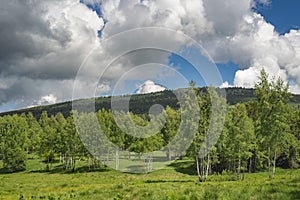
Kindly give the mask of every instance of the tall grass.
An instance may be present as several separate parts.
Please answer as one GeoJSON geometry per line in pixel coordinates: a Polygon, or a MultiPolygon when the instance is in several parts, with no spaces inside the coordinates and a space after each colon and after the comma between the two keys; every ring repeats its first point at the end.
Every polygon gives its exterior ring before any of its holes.
{"type": "MultiPolygon", "coordinates": [[[[194,172],[190,161],[179,161],[161,170],[155,171],[149,174],[128,174],[119,172],[109,169],[102,170],[97,172],[85,172],[80,170],[75,173],[67,173],[60,169],[63,167],[58,163],[53,164],[51,172],[39,172],[40,164],[37,159],[28,160],[26,171],[12,174],[0,174],[0,199],[7,200],[14,199],[76,199],[80,200],[107,199],[156,199],[168,200],[171,199],[193,200],[200,199],[220,199],[224,200],[239,199],[255,199],[259,200],[268,199],[279,199],[290,200],[300,199],[300,170],[295,170],[291,178],[288,170],[284,170],[278,169],[275,179],[271,180],[267,179],[267,173],[245,174],[245,181],[236,181],[232,180],[232,175],[211,175],[207,182],[199,183],[197,177],[194,172]]],[[[85,167],[86,162],[82,161],[77,164],[79,169],[85,167]]]]}

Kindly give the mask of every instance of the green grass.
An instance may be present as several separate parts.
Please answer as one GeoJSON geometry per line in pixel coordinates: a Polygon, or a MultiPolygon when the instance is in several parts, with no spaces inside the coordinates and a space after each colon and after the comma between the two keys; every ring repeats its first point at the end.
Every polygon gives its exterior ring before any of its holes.
{"type": "MultiPolygon", "coordinates": [[[[130,155],[130,159],[128,156],[129,152],[127,151],[120,151],[119,154],[119,167],[120,171],[132,173],[147,173],[145,160],[147,156],[140,156],[136,153],[131,152],[130,155]]],[[[166,166],[171,163],[166,156],[165,152],[161,151],[158,151],[151,153],[152,159],[155,162],[152,162],[152,167],[153,171],[156,170],[164,168],[166,166]]],[[[112,168],[115,168],[116,164],[114,159],[112,159],[112,160],[108,162],[108,166],[112,168]]],[[[104,161],[105,159],[105,155],[103,159],[104,161]]]]}
{"type": "Polygon", "coordinates": [[[269,199],[279,199],[290,200],[300,199],[300,170],[294,170],[292,177],[290,177],[289,170],[278,169],[274,180],[268,180],[266,173],[245,174],[245,181],[230,181],[234,175],[211,175],[206,183],[199,183],[197,177],[191,167],[192,161],[178,161],[165,168],[149,174],[130,174],[118,172],[108,169],[95,172],[82,172],[86,164],[86,161],[78,162],[79,172],[75,173],[63,172],[59,163],[53,164],[51,172],[39,172],[40,165],[38,160],[28,160],[27,165],[27,171],[11,174],[0,174],[0,199],[8,200],[13,199],[76,199],[82,200],[86,199],[90,200],[97,199],[158,199],[221,199],[225,200],[230,199],[260,200],[269,199]]]}

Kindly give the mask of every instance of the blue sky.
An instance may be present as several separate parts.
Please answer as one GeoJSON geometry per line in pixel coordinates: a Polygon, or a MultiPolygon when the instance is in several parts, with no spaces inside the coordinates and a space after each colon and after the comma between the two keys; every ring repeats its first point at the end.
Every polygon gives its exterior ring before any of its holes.
{"type": "MultiPolygon", "coordinates": [[[[274,25],[275,29],[279,34],[283,34],[287,33],[292,29],[300,29],[300,1],[296,0],[274,0],[268,5],[258,5],[255,11],[260,14],[264,17],[266,21],[274,25]]],[[[239,66],[234,63],[230,61],[226,64],[222,63],[216,63],[216,67],[217,66],[222,76],[223,80],[228,82],[231,85],[233,85],[235,74],[239,69],[239,66]]],[[[182,67],[182,69],[188,69],[185,73],[188,77],[194,80],[198,80],[196,82],[198,86],[205,86],[203,79],[194,76],[194,73],[190,70],[191,66],[186,62],[183,59],[179,58],[175,55],[172,55],[170,62],[176,63],[182,67]]]]}
{"type": "MultiPolygon", "coordinates": [[[[178,66],[180,71],[186,76],[185,78],[189,80],[193,80],[196,81],[196,86],[202,87],[207,85],[201,76],[197,75],[196,71],[193,66],[184,59],[179,56],[176,54],[172,54],[169,59],[169,64],[176,65],[178,66]]],[[[215,63],[217,67],[221,74],[223,80],[228,82],[231,86],[233,83],[235,73],[239,68],[240,67],[230,61],[227,63],[215,63]]],[[[95,5],[87,4],[88,7],[93,10],[96,11],[99,16],[104,18],[104,23],[106,23],[107,22],[98,4],[96,7],[95,5]]],[[[134,91],[133,86],[137,84],[137,83],[130,81],[129,80],[131,87],[127,88],[127,90],[132,91],[134,91]]],[[[99,30],[99,36],[100,38],[102,34],[102,30],[99,30]]],[[[264,9],[263,5],[259,8],[264,9]]],[[[174,89],[175,87],[171,88],[167,88],[170,89],[174,89]]],[[[174,86],[177,84],[173,84],[174,86]]],[[[80,1],[83,2],[82,0],[80,1]]]]}
{"type": "MultiPolygon", "coordinates": [[[[98,87],[100,95],[111,95],[119,76],[130,72],[133,67],[148,63],[156,63],[166,65],[165,70],[157,66],[155,71],[151,66],[126,75],[128,86],[119,93],[134,93],[138,87],[149,80],[154,82],[154,87],[159,89],[155,84],[165,86],[170,89],[187,86],[189,80],[193,80],[200,86],[212,84],[218,86],[226,81],[230,85],[241,87],[252,87],[257,80],[260,68],[267,67],[266,71],[272,76],[282,76],[285,82],[292,83],[290,88],[292,92],[300,94],[300,11],[300,0],[270,0],[268,5],[257,4],[254,9],[249,0],[230,1],[214,0],[193,0],[193,6],[188,6],[182,1],[165,0],[152,1],[84,0],[77,1],[61,0],[59,4],[51,0],[44,0],[34,5],[29,2],[15,2],[0,1],[1,13],[0,27],[5,27],[0,33],[0,112],[32,106],[43,105],[72,100],[74,97],[72,91],[80,64],[95,46],[99,45],[99,41],[107,39],[116,34],[143,27],[162,27],[183,33],[191,37],[198,43],[202,43],[212,58],[219,61],[216,66],[221,75],[223,80],[219,82],[208,66],[202,74],[210,75],[208,84],[192,65],[174,53],[163,56],[160,54],[146,55],[142,52],[128,56],[129,62],[120,61],[120,66],[113,66],[107,73],[98,87]],[[265,22],[274,25],[275,29],[281,36],[274,34],[273,27],[265,22]],[[167,64],[178,72],[168,71],[167,64]],[[185,79],[181,79],[181,75],[185,75],[185,79]],[[255,13],[261,13],[262,18],[255,13]]],[[[176,34],[171,41],[169,36],[163,37],[152,32],[137,38],[125,39],[116,42],[110,47],[101,48],[94,61],[98,64],[88,71],[94,76],[97,68],[102,69],[110,62],[110,58],[115,56],[122,51],[123,47],[136,47],[147,40],[159,44],[163,49],[172,43],[170,53],[186,46],[176,34]]],[[[87,88],[91,87],[90,79],[80,81],[80,98],[90,98],[87,88]]],[[[257,2],[268,2],[268,0],[253,0],[257,2]]],[[[202,59],[202,67],[208,65],[202,59]]],[[[198,54],[191,57],[198,58],[198,54]]],[[[152,83],[148,81],[150,89],[152,83]]]]}
{"type": "Polygon", "coordinates": [[[261,5],[263,6],[257,6],[259,7],[255,10],[259,13],[263,15],[267,22],[271,23],[275,26],[275,30],[281,34],[282,34],[286,33],[290,31],[290,29],[299,29],[300,27],[300,1],[298,0],[272,0],[271,4],[267,6],[261,5]]]}
{"type": "MultiPolygon", "coordinates": [[[[292,29],[300,29],[300,0],[272,0],[269,5],[258,5],[255,11],[262,15],[266,21],[274,25],[275,29],[279,34],[283,34],[287,33],[292,29]]],[[[231,62],[226,63],[228,64],[217,64],[222,76],[224,81],[226,81],[233,86],[233,83],[236,71],[239,69],[239,66],[231,62]]]]}
{"type": "MultiPolygon", "coordinates": [[[[283,34],[287,33],[292,29],[300,29],[300,10],[299,12],[300,5],[300,1],[296,0],[273,0],[267,5],[258,4],[256,8],[252,9],[256,12],[260,14],[264,17],[266,21],[274,25],[275,29],[279,34],[283,34]]],[[[197,85],[201,87],[206,85],[202,77],[197,76],[191,65],[183,59],[175,54],[171,54],[169,64],[174,64],[179,66],[188,79],[196,81],[197,85]]],[[[232,86],[234,83],[235,73],[240,69],[238,65],[230,61],[226,63],[215,63],[217,67],[221,74],[223,80],[228,82],[232,86]]],[[[100,17],[104,17],[99,7],[95,7],[89,4],[88,7],[96,11],[100,17]]],[[[101,36],[102,32],[100,29],[99,36],[101,36]]]]}
{"type": "MultiPolygon", "coordinates": [[[[179,56],[176,54],[172,54],[169,59],[169,64],[176,65],[177,65],[186,77],[188,80],[192,80],[196,81],[196,85],[200,87],[205,86],[207,85],[201,76],[198,76],[193,66],[184,59],[179,56]]],[[[217,67],[221,74],[223,80],[228,82],[231,85],[233,85],[234,77],[235,73],[239,68],[240,67],[230,61],[227,63],[215,63],[217,67]]],[[[91,9],[95,11],[96,11],[99,16],[104,18],[104,23],[106,23],[107,22],[99,6],[101,5],[95,5],[97,6],[87,3],[87,6],[91,9]]],[[[137,83],[130,81],[129,80],[131,86],[129,90],[127,87],[127,91],[128,90],[134,91],[133,86],[137,84],[137,83]]],[[[265,11],[266,10],[265,6],[261,5],[257,11],[259,12],[261,10],[265,11]]],[[[270,11],[274,15],[270,17],[272,18],[277,15],[270,9],[274,7],[267,7],[269,12],[270,11]]],[[[100,38],[102,34],[102,30],[98,30],[100,38]]],[[[282,21],[280,22],[283,23],[279,26],[286,26],[286,24],[282,21]]],[[[84,0],[80,0],[81,3],[84,0]]],[[[289,17],[293,18],[293,15],[289,17]]],[[[167,88],[170,89],[175,89],[173,88],[167,88]]],[[[279,1],[282,2],[284,1],[279,1]]]]}
{"type": "MultiPolygon", "coordinates": [[[[266,21],[274,25],[275,29],[279,34],[283,34],[287,33],[292,29],[300,29],[300,0],[272,0],[269,5],[258,5],[255,11],[260,14],[264,17],[266,21]]],[[[231,62],[224,64],[216,63],[217,66],[222,76],[223,80],[228,82],[231,86],[233,83],[236,71],[238,72],[239,66],[231,62]]],[[[200,81],[200,87],[202,84],[200,79],[200,81]]]]}

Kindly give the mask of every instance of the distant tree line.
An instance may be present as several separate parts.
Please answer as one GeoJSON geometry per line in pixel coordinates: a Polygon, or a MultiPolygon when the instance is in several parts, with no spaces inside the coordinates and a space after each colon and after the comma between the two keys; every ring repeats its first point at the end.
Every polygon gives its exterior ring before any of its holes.
{"type": "MultiPolygon", "coordinates": [[[[135,114],[143,114],[148,112],[150,107],[155,104],[161,105],[165,108],[168,106],[174,109],[179,109],[178,100],[174,94],[174,90],[166,90],[164,91],[147,94],[130,95],[130,100],[129,111],[135,114]]],[[[28,114],[31,112],[35,118],[39,119],[41,115],[46,110],[49,116],[54,115],[59,112],[63,114],[66,119],[69,115],[72,108],[72,101],[67,102],[59,103],[51,105],[40,106],[19,110],[0,113],[0,116],[10,115],[17,114],[19,115],[23,113],[28,114]]],[[[229,105],[234,105],[238,103],[245,103],[251,101],[257,101],[257,98],[255,94],[255,89],[251,88],[235,88],[225,88],[226,92],[226,100],[229,105]]],[[[98,111],[103,109],[107,110],[111,110],[111,103],[112,97],[100,97],[93,99],[75,100],[74,102],[79,105],[82,104],[82,106],[86,105],[86,102],[91,100],[95,101],[95,110],[98,111]]],[[[293,94],[290,101],[296,108],[300,109],[300,95],[293,94]]],[[[203,93],[207,92],[207,87],[200,88],[195,88],[197,94],[203,93]]],[[[88,110],[85,108],[86,112],[88,110]]]]}
{"type": "MultiPolygon", "coordinates": [[[[238,178],[243,179],[244,172],[253,172],[265,170],[269,171],[269,178],[274,178],[276,167],[291,168],[297,168],[299,163],[300,139],[300,110],[292,108],[289,103],[291,95],[288,91],[288,86],[280,79],[269,81],[266,72],[262,70],[260,80],[255,87],[256,100],[234,105],[227,105],[227,111],[224,127],[212,127],[211,131],[223,131],[216,145],[211,148],[209,143],[204,143],[209,128],[212,112],[221,112],[213,109],[211,98],[215,99],[216,104],[221,104],[226,100],[219,96],[215,89],[210,88],[210,92],[204,91],[197,92],[197,101],[199,105],[200,119],[198,123],[190,126],[196,126],[198,130],[190,147],[184,155],[195,160],[195,168],[201,181],[205,181],[210,174],[228,172],[236,173],[238,178]],[[201,148],[206,154],[200,154],[201,148]]],[[[0,159],[3,163],[3,167],[9,171],[14,172],[26,169],[26,160],[28,156],[38,156],[40,160],[40,170],[50,170],[55,159],[60,161],[65,170],[75,171],[78,159],[85,160],[90,171],[95,170],[104,160],[98,160],[100,154],[105,155],[108,148],[100,151],[96,148],[87,150],[82,141],[95,147],[106,144],[101,144],[102,139],[93,123],[89,123],[94,115],[93,113],[78,113],[74,110],[66,117],[60,112],[54,115],[49,115],[45,110],[37,120],[32,113],[8,115],[0,117],[0,159]],[[86,131],[79,138],[74,119],[86,131]]],[[[121,113],[113,114],[110,110],[102,109],[96,112],[96,117],[106,137],[120,148],[142,154],[146,152],[162,149],[166,152],[166,157],[170,159],[179,155],[177,149],[169,145],[170,141],[178,134],[182,109],[167,106],[164,113],[167,117],[165,123],[160,115],[155,118],[157,124],[163,125],[158,134],[145,138],[135,137],[134,128],[127,127],[132,134],[125,134],[116,123],[115,118],[122,115],[127,115],[137,124],[144,126],[149,123],[150,117],[146,114],[121,113]]]]}

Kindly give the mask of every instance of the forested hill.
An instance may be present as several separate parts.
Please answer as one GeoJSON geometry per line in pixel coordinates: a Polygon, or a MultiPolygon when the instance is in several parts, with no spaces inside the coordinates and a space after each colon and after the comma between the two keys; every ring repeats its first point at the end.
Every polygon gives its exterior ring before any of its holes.
{"type": "MultiPolygon", "coordinates": [[[[134,113],[139,114],[148,112],[150,107],[155,104],[159,104],[165,107],[168,105],[173,108],[178,108],[178,101],[176,97],[173,92],[174,91],[166,90],[165,91],[147,94],[132,95],[130,99],[130,106],[129,110],[134,113]]],[[[49,115],[55,114],[60,112],[66,117],[68,116],[70,111],[72,108],[72,101],[67,101],[69,102],[65,102],[51,105],[34,107],[30,108],[13,111],[8,112],[0,113],[0,116],[25,113],[31,112],[35,117],[39,118],[39,117],[43,111],[47,111],[49,115]]],[[[238,88],[226,88],[227,103],[233,105],[241,102],[245,102],[254,101],[256,98],[254,94],[254,89],[238,88]]],[[[110,109],[111,103],[111,97],[100,97],[95,99],[95,110],[106,109],[110,109]]],[[[300,95],[293,95],[291,102],[293,104],[300,104],[300,95]]],[[[86,99],[84,100],[79,100],[75,101],[76,103],[84,106],[86,103],[86,101],[90,101],[90,99],[86,99]]],[[[200,88],[197,90],[205,92],[207,88],[200,88]]]]}

